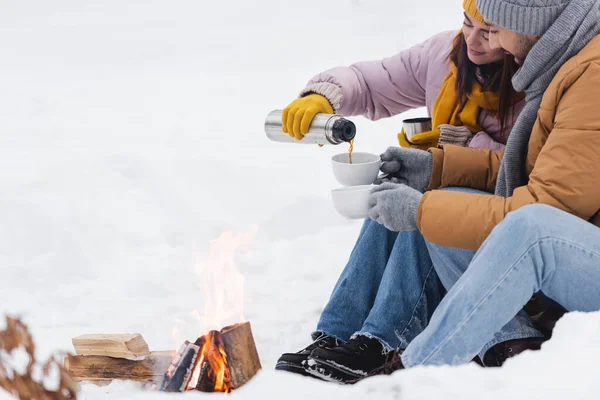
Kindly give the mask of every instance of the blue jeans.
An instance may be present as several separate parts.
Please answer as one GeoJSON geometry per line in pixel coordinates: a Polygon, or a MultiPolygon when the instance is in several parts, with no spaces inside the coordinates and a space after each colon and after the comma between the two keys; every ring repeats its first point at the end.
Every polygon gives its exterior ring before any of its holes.
{"type": "Polygon", "coordinates": [[[349,260],[338,281],[318,323],[314,337],[322,333],[347,341],[355,334],[361,334],[378,339],[387,349],[404,348],[426,327],[433,312],[441,300],[443,290],[437,277],[424,240],[418,231],[404,232],[393,232],[370,219],[366,219],[349,260]]]}
{"type": "MultiPolygon", "coordinates": [[[[471,261],[466,270],[449,291],[435,312],[428,327],[410,344],[401,357],[405,367],[435,364],[457,364],[467,362],[488,342],[494,338],[497,331],[502,329],[534,294],[539,292],[560,304],[569,311],[600,311],[600,229],[586,221],[552,207],[544,205],[528,205],[508,214],[503,222],[495,228],[471,261]]],[[[461,254],[449,252],[441,246],[430,246],[432,259],[440,259],[446,265],[462,265],[461,254]]]]}
{"type": "MultiPolygon", "coordinates": [[[[381,225],[371,220],[366,220],[349,260],[336,285],[329,301],[322,314],[313,338],[322,332],[346,341],[356,333],[379,339],[387,349],[405,349],[412,340],[424,330],[441,300],[442,289],[439,283],[438,275],[443,265],[435,265],[438,261],[431,259],[427,244],[419,231],[399,232],[391,232],[381,225]]],[[[480,357],[493,345],[511,339],[542,336],[534,327],[529,318],[524,313],[498,332],[489,343],[482,345],[480,357]]],[[[442,270],[443,283],[448,289],[461,276],[455,268],[447,272],[442,270]]],[[[465,258],[464,270],[475,252],[447,248],[465,258]]]]}

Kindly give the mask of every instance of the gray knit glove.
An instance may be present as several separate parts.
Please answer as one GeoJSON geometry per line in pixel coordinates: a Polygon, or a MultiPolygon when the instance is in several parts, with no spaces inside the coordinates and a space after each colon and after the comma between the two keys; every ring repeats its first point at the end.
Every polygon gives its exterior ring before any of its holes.
{"type": "Polygon", "coordinates": [[[439,139],[438,144],[443,145],[447,145],[447,144],[460,146],[467,147],[474,136],[468,128],[464,126],[455,126],[447,124],[443,124],[438,127],[440,131],[440,135],[439,139]]]}
{"type": "Polygon", "coordinates": [[[388,230],[397,232],[404,231],[408,231],[417,229],[417,213],[420,202],[423,195],[416,190],[403,184],[396,184],[387,182],[375,187],[372,192],[369,198],[369,217],[375,221],[385,226],[388,230]]]}
{"type": "Polygon", "coordinates": [[[431,153],[422,150],[399,147],[390,147],[381,155],[382,165],[380,169],[384,175],[380,176],[375,182],[375,184],[381,184],[387,182],[405,184],[422,193],[423,193],[429,184],[431,178],[433,161],[431,153]]]}

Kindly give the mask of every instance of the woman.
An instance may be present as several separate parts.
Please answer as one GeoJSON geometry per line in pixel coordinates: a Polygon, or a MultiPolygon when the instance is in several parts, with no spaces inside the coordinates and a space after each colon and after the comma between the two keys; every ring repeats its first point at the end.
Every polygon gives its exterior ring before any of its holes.
{"type": "MultiPolygon", "coordinates": [[[[499,149],[504,145],[513,123],[523,104],[519,95],[513,92],[510,80],[517,66],[500,50],[492,50],[487,42],[488,30],[475,6],[475,0],[464,0],[465,17],[461,33],[442,33],[413,48],[381,61],[359,63],[347,68],[336,68],[316,76],[301,93],[301,97],[290,104],[283,112],[283,129],[299,140],[306,133],[315,113],[335,113],[346,115],[363,115],[373,120],[394,115],[415,107],[426,106],[433,120],[434,130],[412,137],[410,143],[402,131],[399,135],[400,145],[424,149],[440,144],[448,144],[499,149]]],[[[370,375],[393,372],[398,354],[426,327],[433,312],[441,300],[443,290],[423,238],[417,231],[393,232],[369,219],[364,224],[356,244],[313,334],[314,342],[298,352],[282,354],[275,368],[351,384],[370,375]],[[319,362],[317,367],[311,353],[318,348],[319,362]]],[[[521,313],[498,333],[493,341],[482,349],[479,357],[484,365],[501,365],[505,359],[525,349],[538,347],[542,336],[525,313],[521,313]]],[[[451,278],[444,277],[444,287],[452,286],[451,278]]]]}
{"type": "Polygon", "coordinates": [[[473,1],[464,1],[465,17],[462,29],[457,36],[455,32],[443,32],[422,43],[392,57],[377,61],[360,62],[348,67],[335,68],[313,77],[298,98],[283,110],[283,131],[300,140],[307,131],[315,113],[335,113],[347,116],[362,115],[372,120],[393,116],[413,108],[426,106],[435,127],[442,125],[441,129],[413,136],[410,143],[401,131],[399,135],[400,144],[406,147],[415,147],[425,149],[436,146],[441,132],[441,144],[456,144],[497,149],[503,148],[513,122],[525,103],[512,104],[521,96],[514,93],[510,80],[517,68],[513,58],[506,56],[502,50],[491,50],[487,41],[487,28],[473,1]]]}

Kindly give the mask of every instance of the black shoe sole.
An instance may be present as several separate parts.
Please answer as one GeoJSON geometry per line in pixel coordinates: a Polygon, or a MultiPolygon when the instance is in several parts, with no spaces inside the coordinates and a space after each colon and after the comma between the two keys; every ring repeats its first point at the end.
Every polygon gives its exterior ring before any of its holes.
{"type": "Polygon", "coordinates": [[[292,373],[317,379],[322,379],[317,376],[315,376],[306,371],[304,367],[300,365],[288,363],[286,362],[277,362],[276,367],[275,365],[275,370],[284,371],[292,373]]]}
{"type": "Polygon", "coordinates": [[[369,376],[370,375],[361,375],[345,369],[341,366],[326,360],[311,357],[304,363],[305,367],[305,371],[315,377],[325,381],[334,382],[341,384],[353,384],[369,376]]]}
{"type": "Polygon", "coordinates": [[[380,375],[389,375],[403,367],[390,363],[369,371],[366,375],[356,373],[348,369],[341,365],[316,357],[311,357],[302,365],[305,365],[305,370],[314,376],[327,381],[343,384],[352,384],[369,377],[380,375]]]}

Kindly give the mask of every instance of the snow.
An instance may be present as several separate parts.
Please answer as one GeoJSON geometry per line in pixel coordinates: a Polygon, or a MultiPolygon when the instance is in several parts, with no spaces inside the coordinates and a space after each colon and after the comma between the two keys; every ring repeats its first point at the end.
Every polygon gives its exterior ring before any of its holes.
{"type": "MultiPolygon", "coordinates": [[[[421,399],[592,398],[600,388],[592,362],[600,358],[600,314],[570,314],[560,322],[555,336],[540,352],[522,355],[501,369],[485,370],[473,366],[420,368],[343,387],[272,370],[279,354],[304,347],[361,227],[359,221],[346,221],[335,213],[328,192],[338,186],[332,177],[329,158],[347,148],[298,146],[269,142],[261,126],[268,111],[286,106],[313,73],[338,65],[388,56],[439,31],[461,27],[460,1],[430,0],[426,2],[370,0],[236,1],[149,0],[145,1],[29,0],[5,4],[0,15],[0,126],[0,313],[22,316],[33,332],[41,359],[56,351],[71,350],[70,338],[85,333],[141,332],[153,350],[178,349],[182,339],[195,339],[202,331],[203,298],[196,270],[206,259],[211,241],[229,229],[236,235],[259,230],[248,248],[235,254],[234,260],[244,279],[244,317],[251,322],[264,370],[246,386],[231,395],[239,399],[272,398],[421,399]]],[[[357,117],[356,150],[379,153],[394,142],[402,117],[423,115],[421,109],[375,123],[357,117]]],[[[131,382],[116,382],[106,387],[83,385],[81,399],[125,399],[178,398],[174,395],[144,392],[131,382]]]]}

